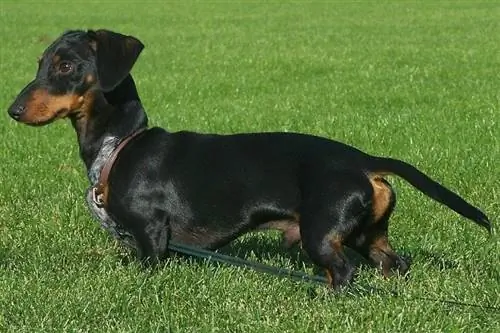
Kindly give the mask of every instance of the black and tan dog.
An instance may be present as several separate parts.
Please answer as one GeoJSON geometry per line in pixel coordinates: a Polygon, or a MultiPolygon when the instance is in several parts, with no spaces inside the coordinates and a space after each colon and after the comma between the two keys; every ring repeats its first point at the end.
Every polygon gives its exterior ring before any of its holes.
{"type": "Polygon", "coordinates": [[[344,245],[352,248],[381,269],[385,276],[396,270],[404,275],[409,264],[393,251],[388,240],[388,222],[395,205],[395,195],[390,185],[383,177],[390,174],[399,176],[430,197],[489,230],[492,226],[485,214],[411,165],[394,159],[371,156],[343,143],[308,135],[284,133],[213,135],[184,132],[171,133],[161,128],[147,128],[147,118],[138,96],[130,71],[143,48],[143,44],[135,38],[103,30],[66,32],[46,49],[40,61],[36,77],[19,95],[8,111],[15,120],[32,125],[44,125],[60,118],[69,117],[76,131],[81,155],[87,169],[91,185],[86,196],[91,209],[105,227],[136,250],[141,260],[159,260],[166,256],[168,240],[210,249],[221,247],[246,232],[258,229],[280,229],[288,245],[299,242],[314,263],[325,269],[333,287],[338,287],[353,279],[354,266],[343,253],[344,245]]]}

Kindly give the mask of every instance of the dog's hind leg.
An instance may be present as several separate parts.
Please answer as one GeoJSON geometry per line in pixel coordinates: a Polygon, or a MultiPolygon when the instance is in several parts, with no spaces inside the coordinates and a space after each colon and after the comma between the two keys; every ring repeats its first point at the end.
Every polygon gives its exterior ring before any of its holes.
{"type": "Polygon", "coordinates": [[[343,248],[345,241],[353,231],[362,228],[369,220],[371,212],[372,188],[365,178],[357,174],[336,174],[334,179],[321,177],[319,182],[311,182],[303,186],[303,199],[300,210],[301,217],[300,222],[300,230],[303,248],[315,264],[325,269],[331,286],[336,289],[348,283],[353,279],[355,271],[355,265],[351,263],[344,253],[343,248]]]}
{"type": "Polygon", "coordinates": [[[347,245],[355,250],[369,260],[371,264],[379,268],[384,276],[388,277],[396,271],[402,276],[409,270],[409,262],[394,251],[391,246],[388,239],[388,231],[389,219],[392,213],[396,203],[396,196],[390,184],[384,179],[378,176],[372,176],[369,179],[373,189],[372,205],[371,216],[368,223],[356,232],[352,234],[347,241],[347,245]]]}

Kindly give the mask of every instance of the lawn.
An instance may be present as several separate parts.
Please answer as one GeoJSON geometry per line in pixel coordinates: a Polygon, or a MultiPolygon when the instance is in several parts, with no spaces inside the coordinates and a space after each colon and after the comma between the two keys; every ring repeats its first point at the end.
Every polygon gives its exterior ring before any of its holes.
{"type": "MultiPolygon", "coordinates": [[[[350,143],[368,152],[409,161],[486,212],[494,223],[500,220],[500,3],[471,2],[293,3],[120,2],[1,2],[0,93],[0,208],[0,332],[492,332],[500,332],[500,244],[498,233],[489,238],[485,230],[424,196],[403,181],[392,178],[399,199],[390,230],[395,250],[413,257],[409,279],[382,279],[373,269],[362,266],[353,289],[340,294],[329,293],[326,288],[209,262],[174,258],[155,270],[146,270],[130,259],[90,216],[83,200],[88,184],[72,127],[66,120],[38,129],[13,122],[5,112],[21,88],[35,76],[37,58],[53,39],[66,29],[106,28],[138,37],[147,46],[132,72],[152,125],[178,130],[225,133],[268,131],[292,131],[320,135],[350,143]],[[469,303],[484,306],[477,307],[446,303],[441,300],[469,303]]],[[[246,235],[223,252],[268,264],[313,272],[313,266],[296,251],[282,250],[277,233],[246,235]]]]}

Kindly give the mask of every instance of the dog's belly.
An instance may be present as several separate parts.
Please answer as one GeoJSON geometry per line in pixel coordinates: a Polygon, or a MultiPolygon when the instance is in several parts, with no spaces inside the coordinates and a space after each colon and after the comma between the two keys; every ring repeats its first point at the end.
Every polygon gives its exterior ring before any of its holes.
{"type": "Polygon", "coordinates": [[[299,215],[294,208],[285,208],[281,205],[275,205],[268,203],[253,204],[251,209],[249,206],[236,208],[231,213],[227,213],[227,209],[220,210],[211,205],[212,209],[198,207],[189,209],[195,212],[188,221],[182,218],[176,218],[175,214],[171,216],[170,224],[172,241],[204,248],[209,249],[215,249],[224,246],[245,233],[253,231],[261,231],[273,229],[282,231],[285,242],[288,247],[292,245],[300,240],[299,221],[299,215]]]}

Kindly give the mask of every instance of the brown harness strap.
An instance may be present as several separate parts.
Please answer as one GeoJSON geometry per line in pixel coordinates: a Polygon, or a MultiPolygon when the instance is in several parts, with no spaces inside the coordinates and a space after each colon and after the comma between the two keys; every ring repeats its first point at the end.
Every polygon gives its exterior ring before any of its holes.
{"type": "Polygon", "coordinates": [[[105,207],[107,203],[108,181],[109,175],[114,164],[121,150],[134,138],[145,131],[148,128],[143,128],[134,132],[121,141],[119,145],[114,150],[102,169],[100,175],[99,179],[97,184],[93,186],[92,190],[93,200],[97,206],[101,207],[105,207]]]}

